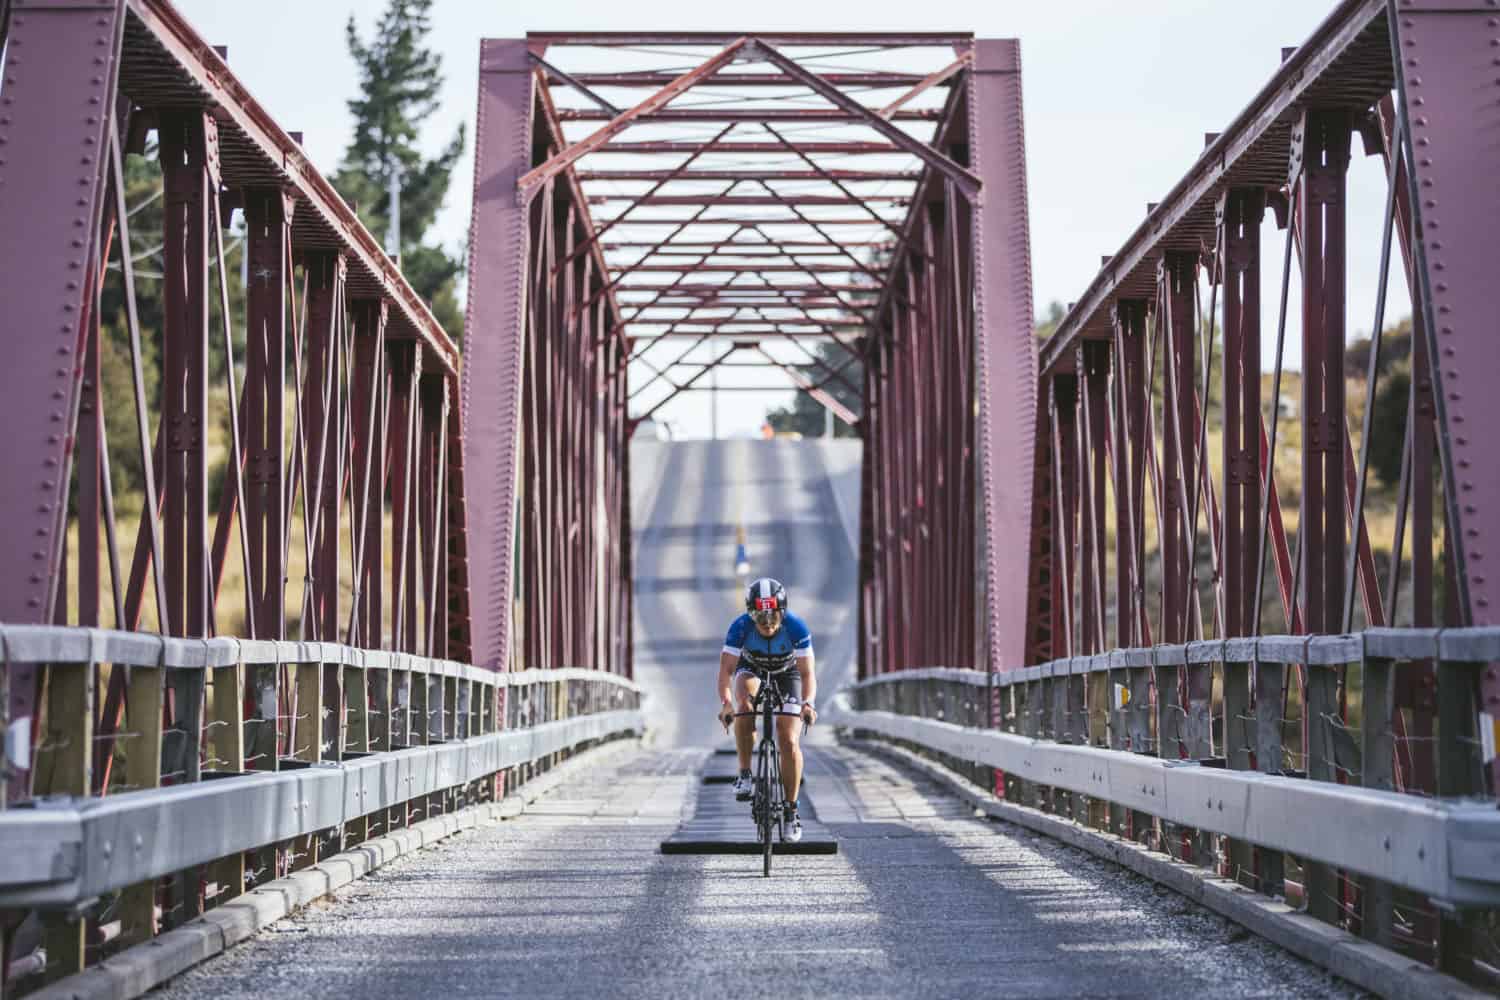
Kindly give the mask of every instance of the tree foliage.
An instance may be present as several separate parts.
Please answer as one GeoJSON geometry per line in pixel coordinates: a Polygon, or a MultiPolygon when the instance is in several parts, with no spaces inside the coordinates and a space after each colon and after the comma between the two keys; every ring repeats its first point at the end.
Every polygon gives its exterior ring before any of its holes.
{"type": "MultiPolygon", "coordinates": [[[[791,405],[767,412],[767,420],[774,431],[781,432],[797,432],[809,437],[822,436],[825,428],[824,406],[804,392],[797,392],[791,405]]],[[[863,412],[863,403],[860,394],[837,380],[828,378],[828,369],[811,363],[797,367],[802,374],[817,383],[828,382],[822,387],[855,413],[863,412]]],[[[1054,300],[1036,321],[1036,336],[1042,341],[1054,332],[1064,314],[1062,304],[1054,300]]],[[[827,368],[838,370],[851,355],[848,351],[835,342],[829,341],[818,344],[815,353],[827,368]]],[[[855,387],[864,383],[862,361],[857,360],[841,373],[855,387]]],[[[836,418],[834,424],[835,437],[857,437],[856,430],[836,418]]]]}
{"type": "MultiPolygon", "coordinates": [[[[799,372],[815,383],[825,383],[821,388],[857,415],[863,411],[862,395],[854,388],[863,385],[863,363],[856,358],[839,376],[850,384],[831,377],[827,369],[839,370],[854,354],[832,340],[818,343],[812,351],[828,369],[812,363],[796,366],[799,372]]],[[[823,405],[806,392],[798,391],[789,407],[781,407],[767,413],[767,421],[776,432],[798,432],[807,437],[819,437],[825,434],[826,419],[823,405]]],[[[835,417],[833,423],[834,437],[856,437],[857,430],[835,417]]]]}
{"type": "Polygon", "coordinates": [[[431,29],[432,0],[390,0],[369,41],[362,38],[352,16],[346,26],[346,42],[359,70],[360,93],[347,104],[355,120],[354,137],[333,180],[342,197],[354,203],[360,218],[372,232],[383,238],[389,226],[389,184],[395,170],[400,186],[400,250],[403,272],[417,293],[429,301],[438,320],[455,340],[462,335],[462,316],[456,296],[456,282],[463,269],[463,258],[425,239],[448,192],[452,170],[464,150],[466,138],[462,123],[436,157],[424,158],[417,145],[422,122],[437,109],[443,80],[440,56],[424,44],[431,29]]]}

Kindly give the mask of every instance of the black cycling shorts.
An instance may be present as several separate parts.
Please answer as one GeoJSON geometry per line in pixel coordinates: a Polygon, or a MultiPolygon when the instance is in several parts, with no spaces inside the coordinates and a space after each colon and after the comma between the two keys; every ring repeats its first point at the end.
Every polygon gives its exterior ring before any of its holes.
{"type": "MultiPolygon", "coordinates": [[[[775,682],[782,695],[783,703],[777,714],[800,717],[802,709],[802,676],[800,671],[795,665],[774,675],[775,682]]],[[[764,684],[768,675],[741,663],[734,673],[735,678],[742,674],[758,677],[764,684]]]]}

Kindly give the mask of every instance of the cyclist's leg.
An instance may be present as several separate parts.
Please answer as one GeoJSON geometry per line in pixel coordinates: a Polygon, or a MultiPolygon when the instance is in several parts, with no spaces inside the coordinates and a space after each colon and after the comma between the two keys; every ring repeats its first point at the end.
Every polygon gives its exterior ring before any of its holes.
{"type": "Polygon", "coordinates": [[[735,710],[737,715],[734,721],[734,730],[739,769],[742,774],[750,769],[756,719],[752,714],[753,708],[751,700],[759,690],[761,681],[749,670],[738,670],[732,677],[735,710]]]}
{"type": "Polygon", "coordinates": [[[802,728],[801,711],[801,675],[793,669],[781,678],[780,683],[783,694],[783,704],[776,719],[777,739],[780,755],[781,772],[786,802],[790,804],[796,803],[800,787],[803,765],[800,737],[802,728]]]}
{"type": "Polygon", "coordinates": [[[800,718],[783,714],[778,716],[776,723],[781,775],[786,804],[796,803],[799,791],[803,766],[802,752],[800,746],[800,732],[803,724],[800,718]]]}

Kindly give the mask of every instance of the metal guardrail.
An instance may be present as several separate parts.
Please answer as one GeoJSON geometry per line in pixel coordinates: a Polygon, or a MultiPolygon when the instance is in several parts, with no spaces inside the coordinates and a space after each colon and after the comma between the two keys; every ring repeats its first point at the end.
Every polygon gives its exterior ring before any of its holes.
{"type": "Polygon", "coordinates": [[[341,826],[444,790],[469,785],[512,767],[534,762],[586,742],[644,729],[638,708],[594,714],[425,747],[398,750],[340,763],[324,763],[300,770],[247,775],[232,781],[212,781],[92,799],[39,800],[34,807],[0,813],[0,908],[68,908],[139,882],[164,877],[224,857],[341,826]]]}
{"type": "MultiPolygon", "coordinates": [[[[1493,800],[1452,796],[1436,799],[1401,793],[1393,788],[1315,781],[1279,768],[1235,769],[1227,754],[1193,759],[1157,756],[1164,726],[1154,685],[1177,680],[1157,673],[1182,668],[1211,669],[1221,663],[1301,664],[1310,670],[1359,664],[1366,693],[1360,741],[1366,780],[1383,774],[1376,757],[1391,753],[1391,663],[1430,659],[1450,665],[1500,661],[1500,628],[1459,629],[1379,629],[1339,636],[1284,636],[1200,642],[1068,658],[1024,669],[995,673],[949,668],[923,668],[880,675],[851,686],[851,707],[836,706],[830,721],[1004,773],[1007,785],[1024,784],[1020,798],[1114,828],[1126,814],[1137,840],[1154,831],[1154,821],[1221,836],[1261,852],[1280,852],[1422,894],[1447,907],[1500,907],[1500,809],[1493,800]],[[1079,679],[1119,679],[1118,691],[1104,684],[1104,712],[1079,679]],[[1142,692],[1139,671],[1145,671],[1151,695],[1120,699],[1119,692],[1142,692]],[[1120,747],[1125,733],[1137,737],[1132,749],[1120,747]],[[998,728],[982,718],[993,713],[998,728]]],[[[1313,741],[1330,720],[1310,720],[1313,741]]],[[[1464,734],[1450,732],[1445,739],[1462,742],[1464,734]]]]}
{"type": "Polygon", "coordinates": [[[1121,669],[1171,665],[1262,662],[1289,665],[1342,665],[1373,657],[1400,660],[1432,659],[1453,662],[1484,663],[1500,659],[1500,627],[1440,629],[1374,628],[1359,633],[1309,636],[1272,636],[1198,641],[1182,644],[1119,649],[1104,653],[1062,658],[1025,668],[996,672],[946,667],[926,667],[887,673],[858,682],[852,689],[867,689],[878,685],[916,681],[943,681],[981,687],[1007,687],[1053,677],[1104,672],[1121,669]]]}
{"type": "Polygon", "coordinates": [[[36,786],[11,789],[9,807],[0,811],[0,909],[46,911],[48,978],[86,965],[85,953],[147,939],[250,887],[315,863],[324,854],[467,804],[492,799],[581,745],[644,728],[639,685],[619,675],[578,668],[496,673],[448,660],[326,643],[221,639],[198,640],[76,627],[0,626],[1,678],[22,664],[46,671],[38,718],[6,719],[6,778],[29,772],[36,786]],[[123,726],[96,734],[97,707],[114,671],[126,671],[123,726]]]}

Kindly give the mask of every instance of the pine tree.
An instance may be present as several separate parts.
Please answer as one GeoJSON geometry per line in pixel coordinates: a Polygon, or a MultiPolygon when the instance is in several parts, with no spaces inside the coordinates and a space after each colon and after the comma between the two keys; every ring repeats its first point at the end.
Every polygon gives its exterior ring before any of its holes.
{"type": "Polygon", "coordinates": [[[462,333],[462,317],[454,287],[463,267],[462,258],[424,240],[447,194],[452,169],[465,148],[465,130],[462,124],[437,157],[425,159],[416,146],[420,123],[438,107],[442,78],[440,56],[423,44],[431,29],[432,0],[390,0],[368,43],[362,39],[352,16],[346,26],[346,43],[357,65],[361,82],[360,95],[347,103],[355,119],[355,134],[333,183],[343,197],[354,202],[363,223],[382,239],[389,225],[388,191],[393,167],[398,173],[400,188],[400,247],[403,271],[417,293],[429,301],[438,320],[456,340],[462,333]]]}

